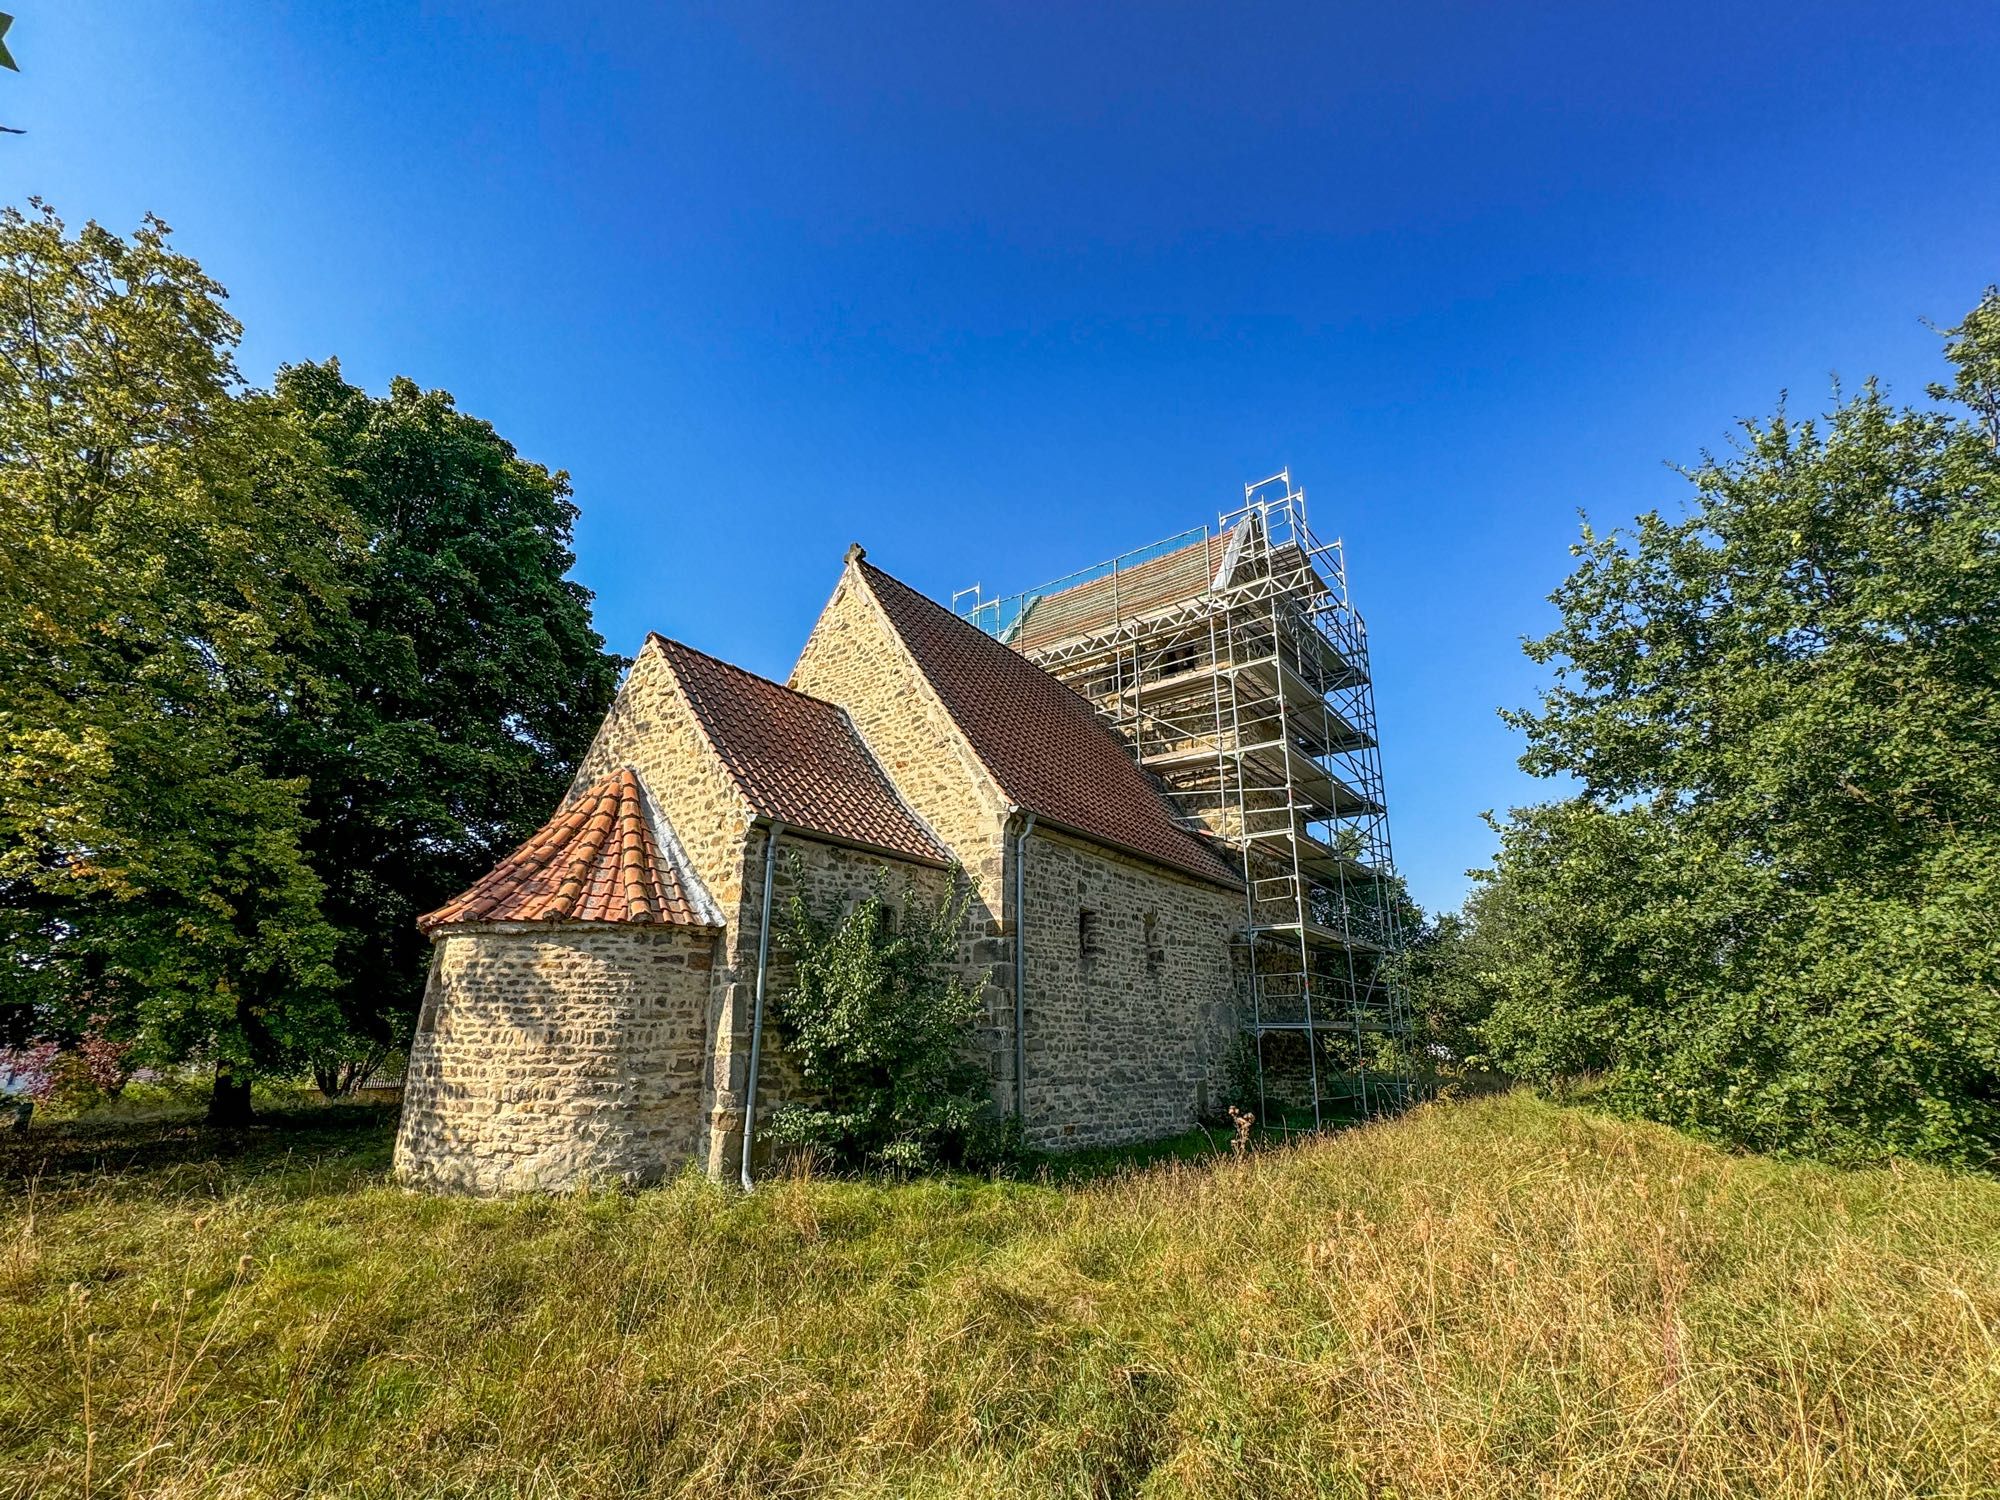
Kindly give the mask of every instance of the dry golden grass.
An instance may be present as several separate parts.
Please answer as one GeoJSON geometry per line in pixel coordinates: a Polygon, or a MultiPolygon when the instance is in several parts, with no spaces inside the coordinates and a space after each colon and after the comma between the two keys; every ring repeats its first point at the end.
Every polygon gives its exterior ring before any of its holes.
{"type": "Polygon", "coordinates": [[[748,1199],[692,1180],[646,1194],[480,1204],[411,1198],[382,1183],[383,1127],[285,1132],[234,1161],[184,1160],[204,1145],[103,1144],[106,1171],[61,1162],[9,1189],[0,1250],[0,1495],[445,1495],[1956,1496],[2000,1494],[2000,1183],[1932,1170],[1835,1171],[1726,1156],[1675,1135],[1517,1096],[1448,1105],[1288,1151],[1148,1168],[1078,1185],[777,1183],[748,1199]]]}

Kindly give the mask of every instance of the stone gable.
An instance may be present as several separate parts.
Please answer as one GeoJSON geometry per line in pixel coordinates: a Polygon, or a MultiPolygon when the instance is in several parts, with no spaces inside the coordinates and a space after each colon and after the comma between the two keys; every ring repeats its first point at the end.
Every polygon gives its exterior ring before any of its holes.
{"type": "Polygon", "coordinates": [[[1010,1108],[1013,1095],[1014,957],[1012,935],[1004,916],[1011,898],[1010,806],[928,683],[850,561],[812,631],[792,673],[792,686],[842,706],[902,797],[955,854],[973,889],[961,935],[959,970],[981,993],[982,1013],[977,1046],[993,1080],[996,1102],[1010,1108]]]}
{"type": "Polygon", "coordinates": [[[666,660],[660,641],[649,636],[573,778],[567,800],[574,801],[589,786],[622,766],[633,767],[673,828],[695,872],[717,905],[729,913],[743,897],[745,842],[753,813],[702,729],[666,660]]]}
{"type": "Polygon", "coordinates": [[[902,797],[958,856],[988,906],[997,911],[1001,903],[998,842],[1010,809],[1004,796],[929,685],[850,562],[812,630],[791,675],[791,686],[843,707],[902,797]]]}

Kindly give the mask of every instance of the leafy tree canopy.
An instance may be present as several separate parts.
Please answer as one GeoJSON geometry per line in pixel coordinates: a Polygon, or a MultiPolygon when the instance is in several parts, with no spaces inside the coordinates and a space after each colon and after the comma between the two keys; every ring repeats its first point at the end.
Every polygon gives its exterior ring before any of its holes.
{"type": "Polygon", "coordinates": [[[272,729],[314,692],[291,646],[313,640],[343,605],[343,570],[356,540],[309,439],[282,406],[243,389],[232,359],[240,328],[222,307],[222,289],[170,245],[167,226],[150,217],[128,241],[92,224],[73,236],[48,208],[0,211],[0,759],[0,908],[12,946],[3,977],[15,1029],[75,1026],[89,1013],[117,1011],[151,1060],[206,1056],[239,1079],[328,1029],[332,933],[319,914],[320,882],[304,855],[304,786],[264,765],[272,729]]]}
{"type": "MultiPolygon", "coordinates": [[[[458,410],[450,395],[398,378],[384,399],[355,388],[330,361],[286,367],[276,379],[277,403],[320,444],[335,492],[364,543],[347,557],[345,609],[306,649],[317,691],[310,711],[287,721],[278,763],[305,782],[311,861],[326,884],[323,908],[337,932],[337,993],[362,1056],[394,1039],[414,1015],[423,982],[425,949],[414,919],[462,889],[544,820],[608,706],[622,664],[591,626],[591,593],[569,578],[574,508],[567,476],[523,459],[489,424],[458,410]]],[[[320,1058],[323,1080],[338,1073],[340,1059],[320,1058]]]]}
{"type": "Polygon", "coordinates": [[[620,666],[591,628],[588,592],[567,579],[574,510],[566,477],[521,459],[488,425],[403,379],[379,400],[346,383],[335,362],[286,368],[271,394],[246,387],[233,362],[240,331],[217,286],[150,217],[127,241],[92,223],[73,236],[49,209],[0,220],[0,940],[0,1040],[78,1036],[103,1017],[143,1062],[213,1061],[223,1111],[246,1109],[249,1076],[311,1065],[327,1086],[348,1081],[396,1037],[417,1002],[425,962],[413,918],[462,887],[545,816],[610,698],[620,666]]]}
{"type": "Polygon", "coordinates": [[[1491,999],[1482,1039],[1502,1064],[1534,1078],[1601,1069],[1617,1103],[1752,1146],[1848,1158],[1897,1153],[1989,1163],[2000,1139],[2000,785],[2000,294],[1991,292],[1945,340],[1956,377],[1931,409],[1896,408],[1875,383],[1837,399],[1825,419],[1747,422],[1737,450],[1687,471],[1696,495],[1683,518],[1643,515],[1631,533],[1584,534],[1575,571],[1554,597],[1561,623],[1527,650],[1556,674],[1538,709],[1508,716],[1526,735],[1525,769],[1575,778],[1577,796],[1516,814],[1451,958],[1457,993],[1491,999]]]}

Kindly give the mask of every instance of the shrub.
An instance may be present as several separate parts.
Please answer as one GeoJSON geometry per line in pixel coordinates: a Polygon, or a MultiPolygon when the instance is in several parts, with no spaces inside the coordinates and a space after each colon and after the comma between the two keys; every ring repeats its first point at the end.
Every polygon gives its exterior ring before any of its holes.
{"type": "Polygon", "coordinates": [[[952,893],[930,904],[910,891],[899,921],[891,923],[882,884],[844,915],[815,911],[805,896],[801,865],[795,854],[790,861],[792,893],[782,914],[779,936],[792,965],[791,980],[772,998],[780,1034],[808,1097],[773,1109],[763,1136],[776,1146],[806,1153],[836,1169],[915,1173],[946,1165],[981,1170],[1005,1164],[1019,1154],[1019,1122],[1001,1119],[990,1098],[984,1072],[971,1057],[972,1028],[980,1010],[977,994],[951,968],[971,891],[954,871],[952,893]]]}
{"type": "Polygon", "coordinates": [[[119,1096],[131,1074],[130,1044],[110,1037],[105,1016],[93,1016],[73,1045],[65,1046],[47,1039],[19,1049],[0,1049],[0,1079],[7,1091],[66,1114],[78,1113],[119,1096]]]}

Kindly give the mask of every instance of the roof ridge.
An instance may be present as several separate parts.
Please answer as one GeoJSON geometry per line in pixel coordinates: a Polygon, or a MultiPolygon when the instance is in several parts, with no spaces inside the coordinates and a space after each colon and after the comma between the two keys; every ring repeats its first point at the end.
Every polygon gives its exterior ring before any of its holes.
{"type": "Polygon", "coordinates": [[[613,772],[598,783],[581,808],[582,825],[562,864],[553,902],[563,916],[572,913],[582,898],[589,874],[605,846],[613,824],[618,804],[623,798],[625,787],[620,772],[613,772]]]}
{"type": "Polygon", "coordinates": [[[942,604],[908,584],[863,559],[857,562],[859,567],[889,583],[965,632],[964,639],[981,641],[981,651],[990,647],[1004,654],[1006,658],[1022,663],[1068,695],[1086,710],[1094,721],[1101,723],[1096,709],[1086,697],[1066,682],[1013,648],[989,635],[942,604]]]}
{"type": "MultiPolygon", "coordinates": [[[[911,645],[904,631],[871,588],[868,592],[869,602],[880,615],[891,639],[908,660],[918,678],[930,692],[948,722],[952,724],[962,744],[1013,810],[1013,795],[1000,771],[995,767],[975,736],[968,733],[919,652],[911,645]]],[[[864,555],[850,560],[859,572],[894,585],[903,592],[934,607],[937,603],[875,565],[868,563],[864,555]]]]}
{"type": "Polygon", "coordinates": [[[809,702],[840,711],[841,705],[755,672],[740,665],[652,630],[647,639],[659,641],[663,647],[669,647],[704,659],[741,676],[750,678],[761,684],[772,687],[809,702]]]}
{"type": "Polygon", "coordinates": [[[615,872],[628,905],[650,916],[659,906],[658,870],[648,866],[645,850],[646,840],[651,831],[647,826],[644,788],[634,769],[628,765],[617,771],[621,801],[616,811],[624,814],[615,830],[618,837],[615,872]],[[624,801],[622,795],[628,784],[633,794],[629,807],[624,801]]]}
{"type": "Polygon", "coordinates": [[[654,871],[662,912],[678,897],[698,922],[719,927],[725,926],[724,914],[698,873],[670,818],[647,787],[637,768],[628,764],[625,768],[639,783],[643,794],[639,812],[657,853],[666,869],[654,871]]]}
{"type": "Polygon", "coordinates": [[[923,604],[954,623],[965,627],[981,638],[1007,649],[1004,645],[969,623],[941,603],[905,582],[863,558],[857,559],[856,566],[863,571],[892,584],[923,604]]]}

